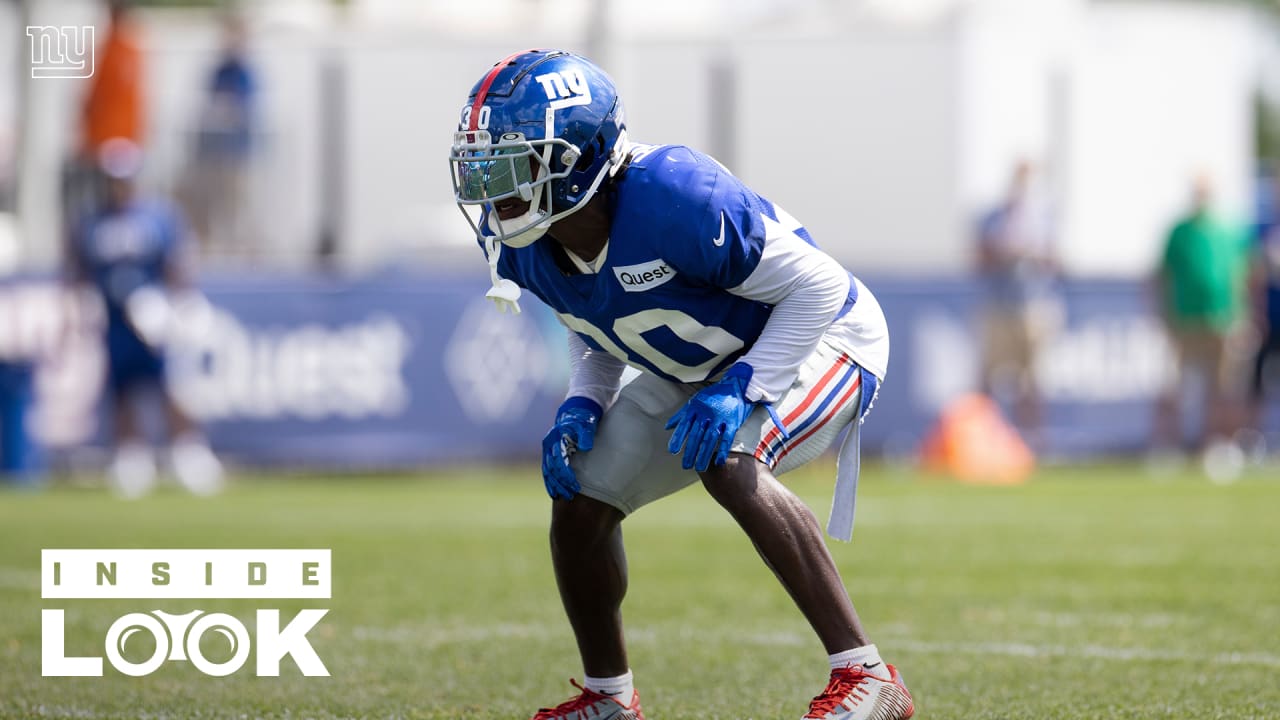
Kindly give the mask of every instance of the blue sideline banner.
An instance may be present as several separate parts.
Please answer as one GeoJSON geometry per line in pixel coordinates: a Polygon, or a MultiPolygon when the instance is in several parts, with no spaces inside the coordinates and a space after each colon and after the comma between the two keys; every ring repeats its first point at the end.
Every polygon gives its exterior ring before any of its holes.
{"type": "MultiPolygon", "coordinates": [[[[566,386],[568,366],[563,329],[537,299],[526,295],[521,315],[501,315],[483,297],[488,281],[482,276],[393,274],[346,280],[317,276],[207,277],[203,285],[212,307],[182,327],[171,352],[171,386],[180,403],[203,422],[215,449],[241,465],[325,468],[406,468],[451,462],[533,460],[566,386]]],[[[1051,342],[1037,371],[1047,402],[1045,441],[1050,452],[1075,458],[1142,449],[1148,437],[1154,398],[1172,369],[1167,343],[1138,282],[1092,281],[1070,282],[1065,289],[1065,328],[1051,342]]],[[[979,363],[980,296],[975,282],[960,279],[914,280],[866,278],[888,315],[892,341],[890,372],[862,435],[866,450],[900,456],[913,453],[942,406],[976,386],[979,363]]],[[[87,418],[102,377],[102,357],[90,329],[69,341],[59,327],[57,287],[45,279],[0,283],[0,317],[20,317],[22,328],[0,329],[0,356],[38,356],[35,422],[50,445],[61,447],[91,440],[95,418],[87,418]],[[52,336],[63,337],[55,346],[43,347],[52,336]]]]}
{"type": "MultiPolygon", "coordinates": [[[[1042,436],[1036,444],[1049,454],[1070,459],[1144,450],[1149,440],[1156,398],[1173,374],[1173,358],[1164,329],[1152,310],[1145,286],[1133,281],[1075,280],[1063,287],[1063,316],[1060,329],[1047,343],[1035,371],[1045,402],[1042,436]]],[[[943,408],[954,399],[977,388],[981,365],[982,299],[979,285],[970,279],[927,280],[872,280],[869,285],[883,306],[890,327],[891,345],[890,369],[874,409],[863,426],[863,446],[894,456],[913,454],[943,408]]]]}
{"type": "Polygon", "coordinates": [[[214,310],[207,326],[178,342],[172,355],[171,384],[180,403],[204,422],[215,448],[245,462],[320,467],[408,467],[445,462],[522,459],[532,455],[567,387],[567,353],[563,331],[551,313],[530,297],[520,315],[502,315],[483,297],[488,285],[473,278],[388,276],[347,283],[321,280],[210,280],[205,288],[214,310]]]}

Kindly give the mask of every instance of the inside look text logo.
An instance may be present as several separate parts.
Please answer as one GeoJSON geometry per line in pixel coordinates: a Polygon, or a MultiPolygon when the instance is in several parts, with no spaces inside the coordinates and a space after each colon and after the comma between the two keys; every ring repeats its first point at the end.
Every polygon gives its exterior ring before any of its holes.
{"type": "MultiPolygon", "coordinates": [[[[272,549],[250,550],[187,549],[47,549],[42,551],[42,596],[45,600],[160,599],[329,599],[331,595],[331,552],[326,549],[272,549]]],[[[145,676],[157,671],[166,661],[187,661],[204,674],[222,677],[237,672],[254,653],[257,676],[279,676],[281,660],[289,656],[305,676],[330,676],[327,669],[306,636],[326,614],[328,609],[306,608],[282,624],[280,609],[257,609],[254,635],[237,616],[198,608],[179,615],[155,610],[126,613],[104,629],[104,655],[114,669],[124,675],[145,676]],[[211,660],[202,649],[201,640],[207,635],[223,637],[230,647],[229,658],[211,660]],[[135,647],[154,648],[144,660],[127,653],[129,639],[138,636],[135,647]]],[[[103,676],[103,656],[68,656],[66,644],[65,608],[42,609],[42,676],[103,676]]]]}

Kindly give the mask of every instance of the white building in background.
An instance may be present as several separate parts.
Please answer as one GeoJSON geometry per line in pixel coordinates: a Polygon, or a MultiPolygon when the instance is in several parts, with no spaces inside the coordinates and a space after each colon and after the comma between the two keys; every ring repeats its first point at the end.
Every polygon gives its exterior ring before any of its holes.
{"type": "MultiPolygon", "coordinates": [[[[359,270],[408,261],[479,269],[478,255],[453,202],[444,158],[453,126],[470,86],[493,61],[520,47],[561,46],[596,54],[622,89],[633,137],[648,142],[681,142],[715,153],[745,179],[805,222],[822,245],[862,274],[956,274],[970,268],[970,225],[979,208],[1000,196],[1013,163],[1026,156],[1044,164],[1060,219],[1065,260],[1070,272],[1135,276],[1149,270],[1166,227],[1185,202],[1190,174],[1202,168],[1216,175],[1226,207],[1246,211],[1253,168],[1252,101],[1277,53],[1272,26],[1237,6],[1165,2],[1087,2],[1083,0],[866,0],[862,2],[730,0],[490,0],[480,24],[469,4],[443,0],[359,0],[344,9],[302,0],[253,3],[254,51],[261,68],[268,135],[257,183],[268,262],[305,265],[326,217],[336,223],[342,264],[359,270]]],[[[178,171],[218,34],[206,14],[169,12],[149,15],[153,180],[163,188],[178,171]]],[[[71,117],[80,88],[75,81],[30,81],[19,234],[26,265],[48,268],[57,256],[57,168],[72,139],[71,117]]],[[[34,3],[43,23],[78,6],[77,18],[94,16],[85,3],[34,3]]],[[[0,119],[17,74],[0,57],[0,119]]],[[[22,34],[8,6],[0,6],[0,34],[16,38],[22,34]]]]}

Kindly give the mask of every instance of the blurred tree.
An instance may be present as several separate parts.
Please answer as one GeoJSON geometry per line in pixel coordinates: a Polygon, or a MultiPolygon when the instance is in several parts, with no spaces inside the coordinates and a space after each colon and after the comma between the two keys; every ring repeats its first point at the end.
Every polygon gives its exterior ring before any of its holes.
{"type": "Polygon", "coordinates": [[[1257,157],[1264,160],[1280,161],[1280,109],[1274,100],[1268,98],[1263,93],[1258,93],[1255,97],[1255,145],[1257,157]]]}
{"type": "MultiPolygon", "coordinates": [[[[230,8],[243,7],[248,4],[247,0],[134,0],[135,5],[143,7],[226,7],[230,8]]],[[[357,0],[328,0],[332,5],[348,5],[357,0]]]]}
{"type": "Polygon", "coordinates": [[[1280,11],[1280,0],[1185,0],[1183,1],[1196,3],[1207,2],[1212,2],[1250,5],[1260,7],[1272,11],[1280,11]]]}

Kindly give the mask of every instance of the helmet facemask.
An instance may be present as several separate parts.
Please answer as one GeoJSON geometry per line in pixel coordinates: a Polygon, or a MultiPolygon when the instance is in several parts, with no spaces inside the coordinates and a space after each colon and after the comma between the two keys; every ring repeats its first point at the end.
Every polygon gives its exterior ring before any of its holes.
{"type": "Polygon", "coordinates": [[[528,139],[522,132],[504,132],[495,140],[488,130],[462,130],[455,132],[450,158],[456,201],[478,238],[495,237],[505,246],[520,248],[533,243],[545,233],[553,222],[571,214],[585,205],[619,158],[625,142],[621,136],[615,146],[604,151],[611,156],[575,204],[556,212],[554,184],[570,177],[583,151],[564,139],[555,136],[553,112],[547,109],[545,139],[528,139]],[[524,213],[509,219],[500,219],[496,204],[508,199],[529,203],[524,213]]]}
{"type": "Polygon", "coordinates": [[[455,132],[450,160],[456,200],[478,237],[495,236],[503,243],[513,247],[525,247],[537,239],[549,228],[551,212],[551,196],[546,186],[555,176],[550,165],[553,143],[538,141],[541,151],[520,132],[505,132],[495,141],[487,130],[455,132]],[[500,219],[496,205],[506,199],[527,203],[527,210],[517,217],[505,220],[500,219]]]}

